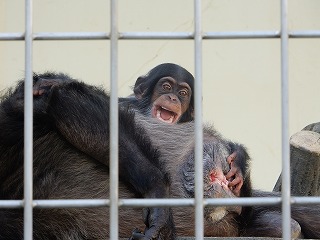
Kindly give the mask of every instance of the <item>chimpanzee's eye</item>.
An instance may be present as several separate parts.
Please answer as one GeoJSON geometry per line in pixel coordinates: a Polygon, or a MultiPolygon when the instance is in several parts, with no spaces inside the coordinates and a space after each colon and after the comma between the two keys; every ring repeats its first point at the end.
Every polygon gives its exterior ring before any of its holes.
{"type": "Polygon", "coordinates": [[[171,86],[170,84],[166,82],[166,83],[163,84],[162,87],[164,90],[169,91],[170,91],[172,87],[171,86]]]}
{"type": "Polygon", "coordinates": [[[188,95],[188,90],[186,89],[182,89],[184,90],[180,90],[179,93],[180,96],[184,97],[188,95]]]}

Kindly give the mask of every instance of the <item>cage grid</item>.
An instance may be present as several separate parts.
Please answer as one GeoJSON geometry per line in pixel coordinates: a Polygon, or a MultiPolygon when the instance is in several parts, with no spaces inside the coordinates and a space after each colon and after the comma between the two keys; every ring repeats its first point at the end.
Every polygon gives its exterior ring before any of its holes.
{"type": "Polygon", "coordinates": [[[25,144],[24,161],[24,200],[0,200],[0,208],[24,208],[24,240],[32,239],[32,230],[33,208],[104,207],[110,207],[110,239],[118,239],[118,208],[126,206],[134,207],[163,206],[195,206],[195,239],[203,239],[204,230],[203,221],[203,207],[210,205],[222,206],[227,205],[241,205],[245,206],[282,204],[282,211],[283,239],[291,239],[290,222],[291,212],[291,204],[315,204],[320,203],[320,197],[290,197],[290,175],[288,118],[288,42],[289,38],[320,38],[320,30],[288,31],[287,24],[287,0],[281,0],[281,29],[273,31],[243,31],[221,32],[203,32],[201,26],[201,0],[194,0],[194,32],[118,32],[118,5],[117,0],[110,0],[111,7],[110,11],[111,25],[110,32],[33,32],[32,13],[33,0],[25,0],[25,33],[0,33],[0,40],[11,41],[25,41],[25,128],[24,140],[25,144]],[[208,39],[264,39],[268,38],[281,38],[281,111],[282,137],[282,197],[223,199],[203,199],[202,147],[203,143],[202,134],[202,106],[201,102],[202,90],[202,41],[208,39]],[[41,200],[33,199],[32,171],[32,144],[33,134],[32,130],[33,118],[32,108],[33,104],[32,85],[32,77],[33,41],[48,40],[99,40],[104,39],[109,40],[111,48],[110,57],[111,61],[110,90],[110,106],[112,114],[110,115],[111,129],[110,136],[111,140],[110,153],[110,199],[77,199],[55,200],[41,200]],[[195,137],[196,141],[195,154],[195,168],[196,172],[195,179],[196,190],[194,199],[118,199],[118,105],[117,85],[118,69],[118,41],[124,39],[159,39],[194,39],[194,61],[196,82],[195,83],[195,137]]]}

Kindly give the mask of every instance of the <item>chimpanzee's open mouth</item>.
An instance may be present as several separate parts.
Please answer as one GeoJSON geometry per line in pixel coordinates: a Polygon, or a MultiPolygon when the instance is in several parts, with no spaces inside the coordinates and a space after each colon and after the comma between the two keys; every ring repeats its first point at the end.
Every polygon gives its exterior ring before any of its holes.
{"type": "Polygon", "coordinates": [[[164,122],[169,123],[174,123],[178,120],[177,119],[178,114],[162,106],[155,106],[152,112],[153,117],[154,117],[164,122]]]}

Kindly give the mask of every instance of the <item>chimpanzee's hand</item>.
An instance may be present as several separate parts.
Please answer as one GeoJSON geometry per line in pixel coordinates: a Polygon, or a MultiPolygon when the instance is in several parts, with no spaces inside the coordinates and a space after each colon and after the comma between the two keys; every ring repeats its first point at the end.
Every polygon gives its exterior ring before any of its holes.
{"type": "Polygon", "coordinates": [[[228,155],[227,161],[230,166],[230,169],[226,176],[226,178],[229,182],[229,187],[236,196],[240,196],[240,192],[241,188],[243,185],[243,175],[240,168],[239,168],[235,162],[237,159],[237,154],[238,153],[234,152],[229,156],[228,155]]]}
{"type": "Polygon", "coordinates": [[[167,208],[143,208],[143,216],[146,227],[144,233],[137,229],[134,230],[130,239],[128,240],[151,240],[155,239],[160,240],[171,240],[175,239],[175,233],[173,224],[172,219],[172,215],[171,211],[167,208]]]}

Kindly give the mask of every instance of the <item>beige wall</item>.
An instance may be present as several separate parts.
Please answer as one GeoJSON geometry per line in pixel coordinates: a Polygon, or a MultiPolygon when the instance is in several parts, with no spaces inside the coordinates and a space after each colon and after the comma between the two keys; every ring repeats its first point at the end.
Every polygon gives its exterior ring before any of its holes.
{"type": "MultiPolygon", "coordinates": [[[[204,119],[215,124],[216,128],[227,137],[246,145],[252,157],[253,186],[270,191],[274,185],[281,170],[280,62],[280,39],[268,40],[204,40],[203,45],[203,89],[204,119]]],[[[49,70],[62,71],[89,83],[108,86],[110,57],[109,40],[97,41],[34,41],[33,69],[37,72],[49,70]]],[[[289,46],[290,118],[290,135],[310,123],[320,121],[320,39],[290,39],[289,46]]],[[[129,95],[136,78],[161,62],[175,62],[194,72],[194,45],[192,40],[122,40],[119,44],[119,95],[124,96],[129,95]]],[[[280,4],[278,0],[245,0],[239,1],[223,0],[202,0],[203,31],[272,30],[280,30],[280,4]]],[[[109,1],[101,0],[34,0],[34,31],[95,31],[104,32],[109,31],[109,1]]],[[[120,31],[193,31],[193,0],[164,0],[160,1],[148,0],[119,0],[119,21],[120,31]]],[[[12,85],[24,75],[24,43],[20,41],[0,41],[0,90],[12,85]]],[[[289,0],[289,30],[320,30],[320,0],[289,0]]],[[[20,0],[0,0],[0,32],[22,32],[24,28],[24,3],[20,0]]]]}

